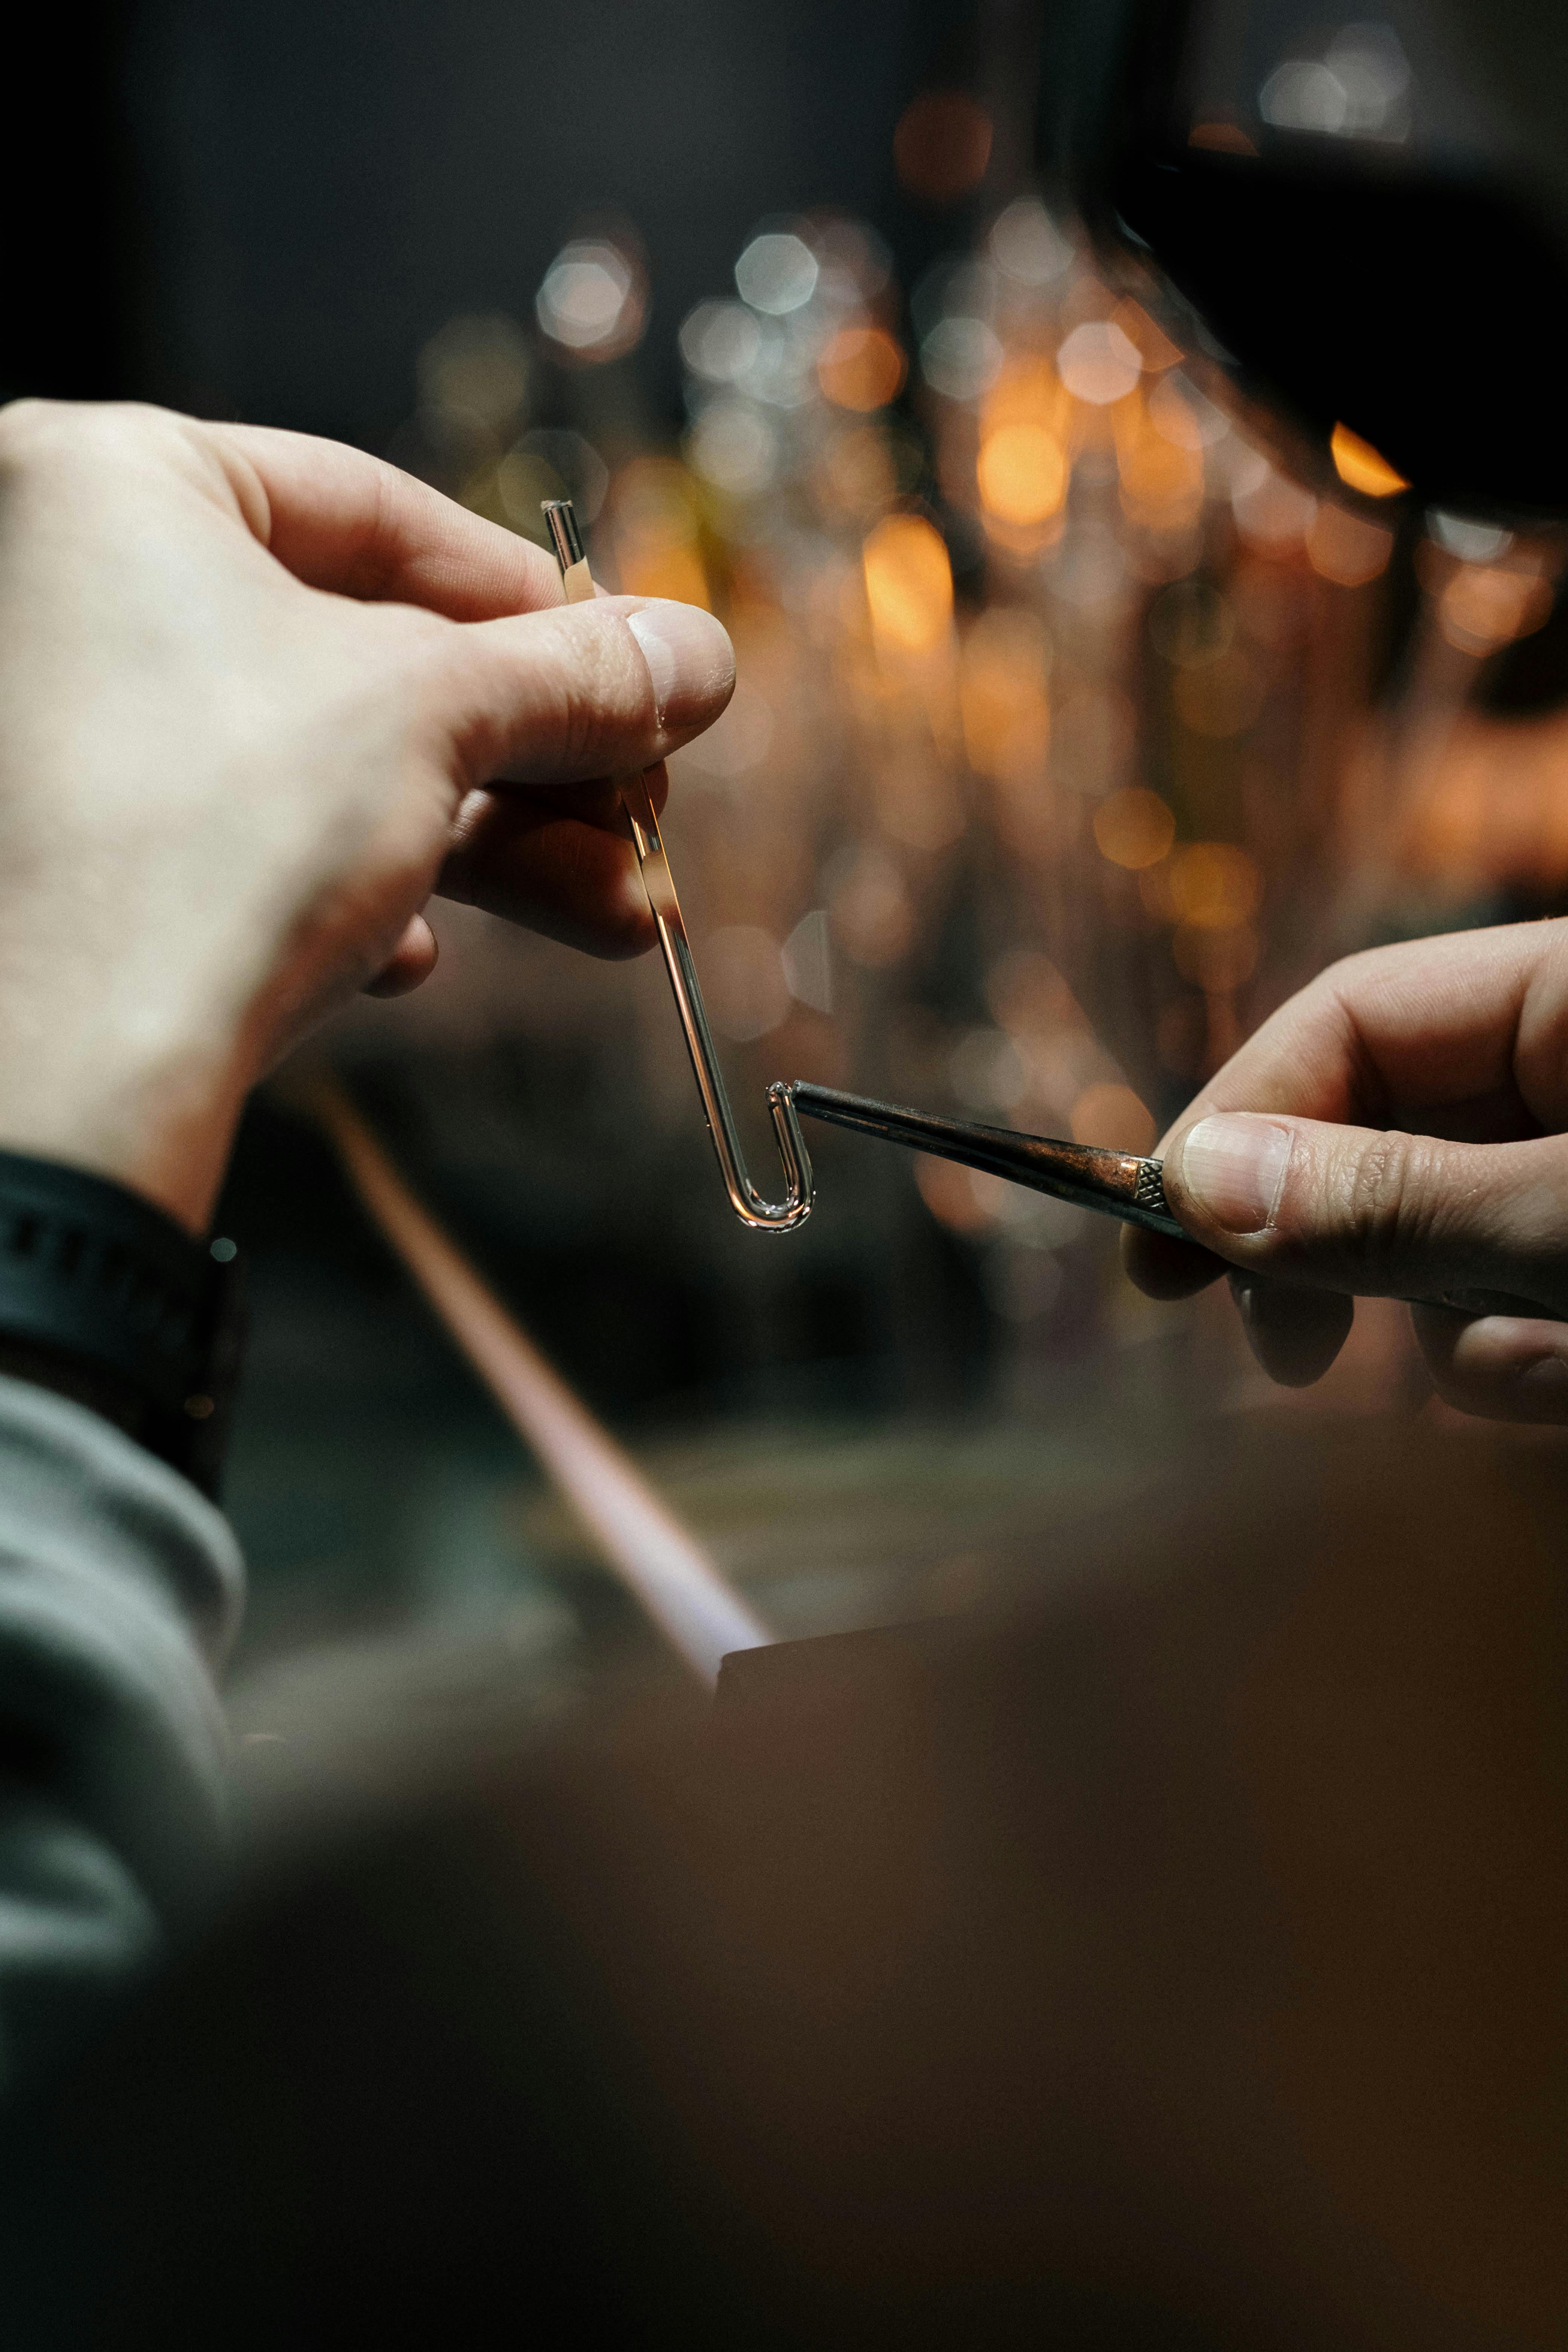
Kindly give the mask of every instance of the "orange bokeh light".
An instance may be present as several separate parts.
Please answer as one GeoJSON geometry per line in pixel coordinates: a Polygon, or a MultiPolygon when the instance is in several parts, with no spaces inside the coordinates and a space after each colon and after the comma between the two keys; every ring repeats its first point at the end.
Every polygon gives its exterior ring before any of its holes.
{"type": "Polygon", "coordinates": [[[1040,424],[1015,423],[990,432],[981,445],[975,473],[981,499],[987,513],[1013,527],[1039,526],[1058,513],[1065,499],[1068,478],[1068,457],[1052,431],[1040,424]]]}
{"type": "Polygon", "coordinates": [[[1188,145],[1194,149],[1256,158],[1258,152],[1255,142],[1236,123],[1224,121],[1211,121],[1195,123],[1188,134],[1188,145]]]}
{"type": "Polygon", "coordinates": [[[1500,741],[1496,727],[1474,713],[1459,723],[1418,805],[1410,812],[1404,847],[1406,861],[1415,873],[1469,892],[1479,885],[1506,885],[1528,881],[1561,889],[1568,870],[1568,807],[1560,786],[1565,741],[1563,721],[1556,713],[1529,721],[1513,721],[1500,741]]]}
{"type": "Polygon", "coordinates": [[[991,157],[994,132],[990,117],[973,98],[960,89],[933,89],[918,94],[903,112],[894,134],[894,159],[899,182],[909,194],[935,205],[951,202],[976,186],[984,176],[991,157]]]}
{"type": "Polygon", "coordinates": [[[1357,586],[1378,577],[1387,566],[1394,544],[1392,531],[1350,513],[1328,500],[1321,502],[1307,533],[1306,545],[1310,563],[1320,576],[1340,585],[1357,586]]]}
{"type": "Polygon", "coordinates": [[[901,347],[884,329],[854,325],[839,330],[817,362],[817,379],[826,398],[840,408],[864,414],[887,406],[897,395],[904,382],[907,364],[901,347]]]}
{"type": "Polygon", "coordinates": [[[1009,360],[984,396],[981,415],[982,439],[1006,426],[1021,424],[1049,429],[1061,437],[1072,405],[1050,359],[1036,352],[1009,360]]]}
{"type": "Polygon", "coordinates": [[[1190,445],[1178,444],[1151,423],[1141,403],[1127,402],[1126,414],[1116,421],[1116,441],[1122,509],[1130,522],[1152,530],[1173,531],[1188,529],[1201,510],[1205,488],[1204,450],[1194,438],[1190,445]]]}
{"type": "Polygon", "coordinates": [[[960,677],[960,702],[966,755],[974,772],[1003,782],[1030,782],[1041,772],[1049,735],[1049,709],[1046,686],[1048,646],[1042,625],[1027,611],[1002,607],[985,614],[970,630],[963,645],[960,677]]]}
{"type": "Polygon", "coordinates": [[[862,553],[865,587],[874,635],[880,648],[904,654],[926,653],[943,641],[952,625],[952,590],[951,568],[945,544],[932,524],[917,514],[899,513],[887,516],[867,538],[862,553]]]}
{"type": "Polygon", "coordinates": [[[1167,855],[1174,839],[1175,820],[1169,807],[1157,794],[1142,787],[1128,787],[1110,794],[1095,811],[1093,828],[1098,847],[1110,862],[1132,871],[1152,866],[1167,855]]]}
{"type": "Polygon", "coordinates": [[[1550,614],[1552,600],[1550,583],[1540,574],[1509,568],[1463,565],[1444,589],[1438,610],[1444,636],[1458,650],[1480,656],[1540,628],[1550,614]]]}
{"type": "Polygon", "coordinates": [[[616,478],[611,497],[618,580],[624,593],[688,602],[711,610],[711,594],[700,550],[694,481],[685,467],[673,458],[643,457],[631,460],[616,478]]]}
{"type": "Polygon", "coordinates": [[[1183,925],[1196,930],[1221,930],[1247,924],[1257,911],[1261,898],[1261,878],[1256,860],[1244,849],[1226,843],[1205,842],[1188,845],[1175,853],[1171,865],[1170,895],[1173,909],[1183,925]]]}
{"type": "Polygon", "coordinates": [[[1257,932],[1247,923],[1222,929],[1206,928],[1199,924],[1185,923],[1178,927],[1172,939],[1173,959],[1181,976],[1211,995],[1226,995],[1244,986],[1256,970],[1260,950],[1257,932]]]}
{"type": "Polygon", "coordinates": [[[697,548],[690,544],[640,544],[633,541],[620,544],[618,567],[624,593],[679,601],[711,609],[711,597],[705,570],[697,548]]]}
{"type": "MultiPolygon", "coordinates": [[[[927,1208],[938,1221],[962,1234],[979,1234],[994,1222],[995,1202],[987,1200],[983,1190],[987,1181],[979,1172],[956,1163],[922,1154],[917,1155],[915,1166],[916,1183],[927,1208]]],[[[994,1187],[999,1180],[991,1179],[994,1187]]]]}
{"type": "Polygon", "coordinates": [[[1070,1117],[1071,1134],[1076,1143],[1145,1154],[1155,1141],[1156,1129],[1152,1116],[1139,1096],[1126,1084],[1101,1081],[1089,1086],[1074,1102],[1070,1117]]]}
{"type": "Polygon", "coordinates": [[[1337,475],[1348,487],[1366,496],[1378,499],[1389,497],[1409,488],[1410,485],[1371,444],[1342,423],[1335,423],[1331,439],[1331,454],[1337,475]]]}

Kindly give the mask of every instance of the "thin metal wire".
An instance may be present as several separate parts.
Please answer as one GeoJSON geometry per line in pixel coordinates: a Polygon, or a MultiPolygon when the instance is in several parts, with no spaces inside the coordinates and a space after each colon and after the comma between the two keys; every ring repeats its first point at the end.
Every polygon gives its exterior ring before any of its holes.
{"type": "MultiPolygon", "coordinates": [[[[811,1213],[814,1190],[811,1164],[791,1093],[782,1081],[769,1089],[768,1103],[787,1189],[782,1202],[763,1201],[751,1180],[710,1032],[695,964],[645,774],[638,773],[617,780],[668,978],[726,1194],[738,1219],[753,1230],[784,1234],[797,1229],[811,1213]]],[[[570,500],[546,502],[543,509],[562,572],[567,602],[588,601],[595,592],[570,500]]]]}

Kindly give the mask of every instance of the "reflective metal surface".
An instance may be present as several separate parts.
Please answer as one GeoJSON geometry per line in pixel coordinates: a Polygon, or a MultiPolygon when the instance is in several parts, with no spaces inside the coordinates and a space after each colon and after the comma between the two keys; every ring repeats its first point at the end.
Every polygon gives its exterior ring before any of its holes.
{"type": "MultiPolygon", "coordinates": [[[[1191,1238],[1170,1211],[1163,1189],[1162,1160],[947,1118],[800,1081],[777,1083],[768,1090],[776,1119],[781,1101],[792,1101],[797,1113],[976,1169],[1053,1197],[1177,1239],[1191,1238]]],[[[1470,1316],[1490,1314],[1531,1317],[1554,1314],[1554,1309],[1515,1295],[1479,1290],[1449,1290],[1435,1297],[1400,1295],[1404,1304],[1441,1307],[1470,1316]]]]}
{"type": "MultiPolygon", "coordinates": [[[[572,501],[567,499],[543,501],[542,509],[556,555],[563,574],[570,572],[585,561],[585,553],[572,501]]],[[[579,601],[570,595],[567,601],[579,601]]]]}
{"type": "Polygon", "coordinates": [[[1069,1202],[1180,1239],[1185,1235],[1166,1204],[1160,1160],[955,1120],[871,1100],[803,1081],[770,1088],[770,1103],[789,1097],[798,1113],[973,1167],[1069,1202]]]}
{"type": "MultiPolygon", "coordinates": [[[[749,1176],[706,1014],[693,957],[645,775],[620,778],[619,788],[629,817],[634,844],[701,1102],[728,1197],[740,1221],[756,1230],[784,1234],[801,1226],[810,1213],[813,1199],[813,1173],[789,1087],[779,1083],[769,1089],[768,1100],[787,1188],[784,1201],[763,1201],[749,1176]]],[[[570,603],[592,599],[594,588],[570,500],[547,502],[544,510],[570,603]]]]}

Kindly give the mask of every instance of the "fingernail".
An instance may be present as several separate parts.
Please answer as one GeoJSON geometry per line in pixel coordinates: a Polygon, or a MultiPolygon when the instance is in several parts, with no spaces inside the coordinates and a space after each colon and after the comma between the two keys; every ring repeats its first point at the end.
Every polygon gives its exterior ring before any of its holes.
{"type": "Polygon", "coordinates": [[[1207,1117],[1190,1130],[1181,1145],[1180,1180],[1195,1202],[1225,1231],[1242,1234],[1262,1231],[1272,1222],[1282,1190],[1293,1139],[1290,1130],[1272,1121],[1246,1114],[1207,1117]]]}
{"type": "Polygon", "coordinates": [[[641,648],[652,683],[659,727],[679,727],[708,713],[728,690],[734,675],[733,651],[727,633],[718,621],[700,608],[675,602],[662,601],[646,605],[627,618],[627,625],[641,648]]]}
{"type": "Polygon", "coordinates": [[[1568,1384],[1568,1363],[1553,1354],[1540,1359],[1527,1367],[1519,1376],[1519,1384],[1528,1390],[1538,1392],[1561,1392],[1568,1384]]]}

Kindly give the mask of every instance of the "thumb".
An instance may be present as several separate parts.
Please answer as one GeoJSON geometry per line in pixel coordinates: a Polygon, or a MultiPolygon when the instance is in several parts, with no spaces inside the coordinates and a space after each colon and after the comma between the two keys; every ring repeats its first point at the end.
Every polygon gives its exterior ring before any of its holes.
{"type": "Polygon", "coordinates": [[[1173,1139],[1163,1161],[1164,1184],[1173,1210],[1191,1236],[1237,1266],[1358,1295],[1383,1295],[1478,1308],[1501,1300],[1568,1314],[1568,1140],[1556,1136],[1516,1143],[1479,1145],[1285,1117],[1236,1113],[1205,1116],[1173,1139]]]}
{"type": "Polygon", "coordinates": [[[469,782],[562,783],[647,769],[712,722],[728,703],[734,683],[734,654],[723,625],[700,608],[666,600],[619,597],[454,627],[445,641],[430,716],[458,753],[469,782]]]}

